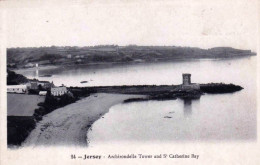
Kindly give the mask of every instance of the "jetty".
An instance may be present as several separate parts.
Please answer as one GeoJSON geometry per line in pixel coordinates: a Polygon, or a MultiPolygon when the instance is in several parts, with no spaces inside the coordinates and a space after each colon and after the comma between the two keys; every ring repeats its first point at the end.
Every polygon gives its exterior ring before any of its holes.
{"type": "MultiPolygon", "coordinates": [[[[239,91],[243,89],[241,86],[232,84],[218,83],[209,83],[205,84],[193,83],[191,81],[191,74],[187,73],[183,73],[182,76],[183,79],[182,84],[176,85],[139,85],[107,86],[85,87],[70,87],[69,89],[74,93],[80,92],[99,93],[105,93],[126,94],[147,95],[148,97],[139,100],[165,100],[181,98],[198,99],[202,95],[208,93],[212,94],[216,94],[231,93],[239,91]]],[[[137,101],[140,99],[136,98],[131,101],[137,101]]]]}

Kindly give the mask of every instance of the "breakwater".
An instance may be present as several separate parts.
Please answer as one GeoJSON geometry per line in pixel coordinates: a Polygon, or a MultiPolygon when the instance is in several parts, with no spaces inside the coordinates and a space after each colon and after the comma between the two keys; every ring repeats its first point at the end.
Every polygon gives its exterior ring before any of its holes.
{"type": "Polygon", "coordinates": [[[125,100],[125,102],[133,101],[152,100],[164,100],[182,98],[187,98],[196,99],[200,97],[202,95],[206,93],[215,94],[231,93],[239,91],[243,89],[241,86],[232,84],[216,83],[209,83],[207,84],[200,84],[200,89],[193,89],[183,90],[181,89],[181,85],[147,85],[125,86],[109,86],[87,87],[70,87],[71,92],[76,94],[81,93],[109,93],[128,94],[132,94],[145,95],[149,96],[145,98],[136,98],[129,100],[125,100]]]}

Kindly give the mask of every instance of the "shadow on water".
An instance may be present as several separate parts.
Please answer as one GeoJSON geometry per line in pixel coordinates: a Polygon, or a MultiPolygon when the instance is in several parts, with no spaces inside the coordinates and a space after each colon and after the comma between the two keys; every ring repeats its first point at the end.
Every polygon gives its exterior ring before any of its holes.
{"type": "Polygon", "coordinates": [[[200,98],[195,99],[193,98],[186,98],[184,99],[183,100],[183,113],[185,118],[187,118],[191,116],[192,114],[193,109],[192,105],[193,106],[192,104],[196,102],[199,102],[200,100],[200,98]]]}
{"type": "Polygon", "coordinates": [[[192,113],[192,100],[193,99],[187,98],[183,100],[184,104],[184,110],[183,108],[184,112],[184,117],[189,117],[192,113]]]}

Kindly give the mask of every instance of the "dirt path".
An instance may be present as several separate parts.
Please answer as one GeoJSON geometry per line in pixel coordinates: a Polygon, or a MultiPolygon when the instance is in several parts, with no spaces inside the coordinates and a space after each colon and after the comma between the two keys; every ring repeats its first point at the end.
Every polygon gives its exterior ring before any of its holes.
{"type": "Polygon", "coordinates": [[[92,123],[108,112],[110,107],[123,101],[130,98],[139,98],[145,96],[132,95],[114,94],[110,94],[98,93],[90,96],[77,102],[56,110],[51,113],[47,115],[38,123],[36,127],[31,133],[23,144],[23,146],[36,146],[40,145],[44,146],[61,145],[86,146],[87,146],[86,135],[87,131],[90,127],[92,123]]]}

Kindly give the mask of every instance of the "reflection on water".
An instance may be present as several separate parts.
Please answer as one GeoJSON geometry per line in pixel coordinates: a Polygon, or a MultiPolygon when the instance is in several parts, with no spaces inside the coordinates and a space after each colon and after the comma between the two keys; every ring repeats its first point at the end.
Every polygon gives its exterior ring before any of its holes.
{"type": "Polygon", "coordinates": [[[39,72],[38,67],[35,72],[35,76],[38,80],[39,76],[39,72]]]}
{"type": "Polygon", "coordinates": [[[183,107],[184,111],[184,115],[185,117],[189,117],[192,113],[192,99],[186,98],[182,101],[184,101],[184,109],[183,107]]]}

